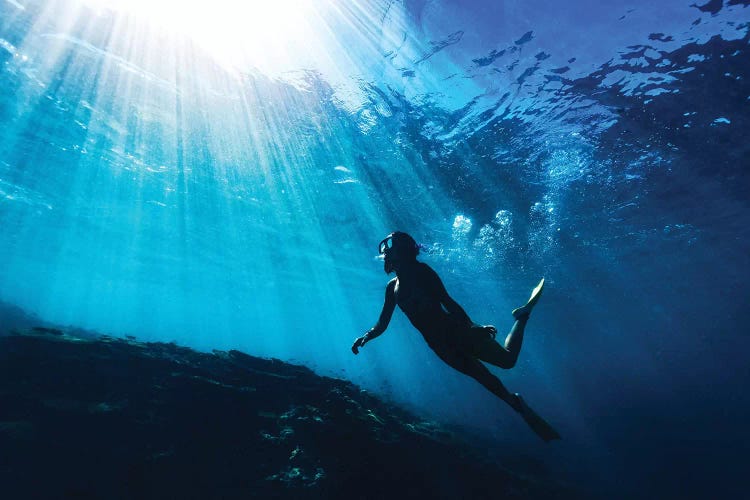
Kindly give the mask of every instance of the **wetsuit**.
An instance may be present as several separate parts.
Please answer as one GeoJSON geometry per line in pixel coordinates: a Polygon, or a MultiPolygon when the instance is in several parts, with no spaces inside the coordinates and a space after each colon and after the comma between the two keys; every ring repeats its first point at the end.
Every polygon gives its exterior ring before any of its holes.
{"type": "MultiPolygon", "coordinates": [[[[481,361],[487,362],[502,368],[513,368],[518,358],[529,313],[524,310],[528,305],[513,311],[516,321],[502,346],[495,339],[496,329],[491,326],[483,326],[473,323],[461,306],[450,297],[438,275],[429,266],[415,260],[408,262],[398,262],[397,277],[389,282],[386,288],[384,305],[376,325],[363,336],[355,340],[352,350],[357,355],[359,347],[385,332],[397,304],[424,338],[432,350],[449,366],[473,378],[520,413],[530,428],[546,442],[561,438],[557,431],[532,410],[518,394],[511,394],[502,383],[481,361]]],[[[543,279],[533,293],[529,303],[537,298],[543,284],[543,279]]],[[[385,272],[390,272],[387,259],[385,272]]]]}
{"type": "Polygon", "coordinates": [[[510,368],[515,365],[522,337],[505,348],[495,341],[494,337],[486,327],[473,323],[461,306],[450,297],[436,272],[425,263],[415,262],[388,283],[383,311],[378,322],[368,334],[368,340],[380,335],[386,329],[395,304],[404,312],[414,327],[420,332],[431,349],[445,362],[452,367],[470,376],[484,378],[488,369],[477,360],[482,360],[503,368],[510,368]]]}

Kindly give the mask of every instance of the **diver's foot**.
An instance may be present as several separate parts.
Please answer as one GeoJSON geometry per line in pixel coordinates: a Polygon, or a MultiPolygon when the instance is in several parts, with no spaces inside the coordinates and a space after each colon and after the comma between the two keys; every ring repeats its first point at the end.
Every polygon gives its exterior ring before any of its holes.
{"type": "Polygon", "coordinates": [[[513,395],[520,408],[518,412],[533,432],[537,434],[543,441],[548,442],[559,439],[561,438],[560,434],[543,419],[530,408],[519,394],[515,393],[513,395]]]}
{"type": "Polygon", "coordinates": [[[512,313],[513,316],[516,320],[525,319],[530,315],[531,311],[541,296],[544,285],[544,278],[542,278],[538,285],[534,288],[528,301],[526,304],[520,307],[513,310],[512,313]]]}

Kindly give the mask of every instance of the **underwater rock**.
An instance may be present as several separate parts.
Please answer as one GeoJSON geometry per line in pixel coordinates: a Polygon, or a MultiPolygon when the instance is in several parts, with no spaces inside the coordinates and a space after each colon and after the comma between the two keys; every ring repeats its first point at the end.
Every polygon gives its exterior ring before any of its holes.
{"type": "Polygon", "coordinates": [[[49,334],[54,335],[63,335],[63,334],[62,330],[56,328],[42,327],[37,327],[39,326],[31,328],[33,331],[39,333],[49,334]]]}
{"type": "Polygon", "coordinates": [[[141,343],[132,338],[80,338],[68,331],[31,328],[0,336],[0,480],[5,498],[424,498],[581,498],[572,490],[546,478],[517,474],[455,433],[381,401],[347,381],[318,376],[308,369],[273,359],[259,359],[237,351],[202,353],[172,344],[141,343]]]}

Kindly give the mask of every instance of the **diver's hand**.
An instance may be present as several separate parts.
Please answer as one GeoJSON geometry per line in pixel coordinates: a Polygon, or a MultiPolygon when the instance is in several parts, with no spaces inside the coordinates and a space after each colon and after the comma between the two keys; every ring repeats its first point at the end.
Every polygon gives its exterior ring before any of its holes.
{"type": "Polygon", "coordinates": [[[492,325],[487,325],[482,327],[490,336],[493,339],[495,339],[497,333],[497,329],[492,325]]]}
{"type": "Polygon", "coordinates": [[[351,349],[354,354],[358,354],[359,350],[359,348],[364,346],[367,341],[366,336],[363,336],[356,339],[351,349]]]}

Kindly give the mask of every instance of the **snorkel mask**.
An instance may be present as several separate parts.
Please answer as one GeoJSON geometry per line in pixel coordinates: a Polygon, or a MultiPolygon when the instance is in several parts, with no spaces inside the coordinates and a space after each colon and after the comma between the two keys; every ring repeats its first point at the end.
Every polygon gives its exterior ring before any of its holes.
{"type": "Polygon", "coordinates": [[[391,252],[393,245],[393,239],[392,235],[389,235],[380,242],[378,249],[381,256],[383,256],[384,262],[384,272],[389,275],[393,270],[393,256],[391,252]]]}
{"type": "Polygon", "coordinates": [[[419,251],[419,247],[414,239],[409,235],[405,233],[397,231],[389,235],[381,241],[378,248],[379,254],[384,256],[384,271],[388,274],[394,271],[394,265],[396,261],[404,260],[415,259],[419,251]]]}
{"type": "Polygon", "coordinates": [[[393,235],[391,234],[381,241],[379,245],[379,254],[381,255],[385,255],[392,247],[393,249],[393,235]]]}

